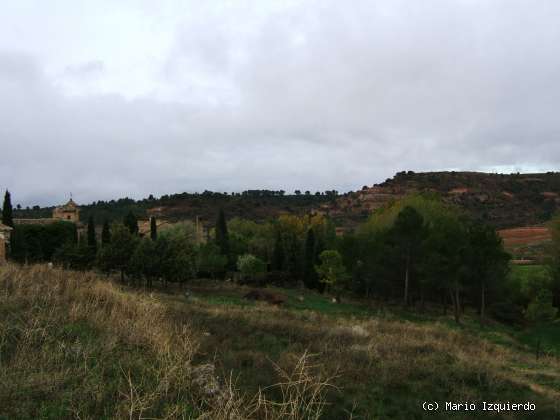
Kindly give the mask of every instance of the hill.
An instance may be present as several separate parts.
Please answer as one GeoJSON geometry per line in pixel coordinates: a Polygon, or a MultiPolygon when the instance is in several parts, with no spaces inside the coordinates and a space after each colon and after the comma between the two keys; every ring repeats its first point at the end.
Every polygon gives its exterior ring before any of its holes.
{"type": "Polygon", "coordinates": [[[364,220],[373,211],[390,201],[411,193],[426,192],[438,194],[446,201],[462,208],[475,219],[485,221],[499,229],[514,227],[535,225],[548,221],[560,204],[560,173],[553,172],[537,174],[496,174],[472,172],[437,172],[415,173],[410,171],[399,173],[382,183],[370,187],[364,186],[360,191],[352,192],[340,197],[333,203],[324,203],[320,205],[320,210],[334,218],[338,225],[350,227],[364,220]]]}
{"type": "Polygon", "coordinates": [[[286,297],[283,307],[244,301],[245,287],[207,281],[190,284],[190,298],[173,289],[150,292],[133,290],[91,273],[77,273],[38,266],[19,267],[11,265],[0,268],[0,376],[9,379],[0,382],[0,419],[33,418],[240,418],[301,419],[388,418],[403,419],[427,417],[421,406],[424,401],[477,402],[480,410],[451,413],[442,408],[428,415],[434,418],[558,418],[560,391],[558,360],[547,355],[537,361],[528,347],[518,340],[514,332],[496,323],[482,329],[470,320],[460,329],[446,316],[427,313],[423,316],[402,313],[396,308],[346,299],[344,304],[331,304],[323,295],[291,289],[273,291],[286,297]],[[534,403],[534,412],[480,411],[482,402],[534,403]]]}
{"type": "MultiPolygon", "coordinates": [[[[199,194],[183,193],[163,196],[159,198],[150,197],[140,200],[126,198],[108,201],[98,201],[81,207],[81,218],[84,222],[92,214],[96,220],[121,220],[127,212],[132,210],[140,217],[146,218],[152,215],[172,221],[198,218],[208,225],[214,225],[219,208],[223,208],[228,218],[238,217],[259,221],[276,217],[281,214],[304,214],[312,211],[327,214],[332,217],[338,227],[351,228],[366,220],[373,210],[404,195],[417,192],[428,192],[439,194],[445,201],[456,204],[476,219],[485,221],[499,229],[537,225],[547,221],[560,205],[560,173],[554,172],[535,174],[496,174],[473,172],[433,172],[417,173],[409,171],[399,173],[382,183],[364,187],[358,191],[341,194],[333,190],[324,192],[287,194],[283,191],[253,190],[230,194],[207,191],[199,194]]],[[[29,209],[16,209],[13,217],[20,218],[50,217],[53,208],[34,207],[29,209]]]]}

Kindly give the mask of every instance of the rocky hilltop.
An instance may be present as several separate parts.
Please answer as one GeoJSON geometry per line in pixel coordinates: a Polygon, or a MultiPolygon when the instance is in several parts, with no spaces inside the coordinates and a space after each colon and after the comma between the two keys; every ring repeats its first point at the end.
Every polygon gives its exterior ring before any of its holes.
{"type": "Polygon", "coordinates": [[[548,220],[560,205],[560,173],[554,172],[531,174],[496,174],[473,172],[433,172],[417,173],[410,171],[399,173],[382,183],[371,186],[365,186],[359,191],[348,193],[332,202],[319,205],[319,212],[330,215],[339,226],[351,227],[366,219],[371,212],[389,202],[410,193],[429,192],[438,194],[446,201],[462,207],[474,218],[485,221],[499,229],[520,226],[538,225],[548,220]]]}

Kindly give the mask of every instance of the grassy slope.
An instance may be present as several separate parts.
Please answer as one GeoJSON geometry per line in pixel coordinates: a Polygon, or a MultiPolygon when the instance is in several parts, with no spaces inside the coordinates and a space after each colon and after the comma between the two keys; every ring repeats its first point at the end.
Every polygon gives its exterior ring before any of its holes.
{"type": "MultiPolygon", "coordinates": [[[[242,300],[245,288],[209,283],[193,285],[190,300],[179,294],[123,291],[91,274],[81,275],[36,267],[23,269],[9,267],[0,270],[0,376],[9,380],[0,382],[0,418],[64,418],[79,413],[82,418],[117,418],[144,415],[158,417],[181,418],[178,413],[192,413],[193,417],[212,412],[212,404],[201,404],[201,392],[192,368],[214,362],[220,377],[228,379],[231,373],[239,390],[234,401],[242,401],[241,393],[252,395],[259,388],[279,382],[278,367],[290,372],[306,349],[315,355],[313,373],[321,379],[336,375],[327,397],[330,404],[323,418],[342,419],[352,412],[356,418],[450,418],[449,412],[426,416],[421,409],[421,401],[531,401],[536,404],[539,418],[560,418],[560,364],[554,358],[546,357],[537,362],[532,354],[509,329],[497,326],[483,331],[470,319],[463,328],[457,328],[445,318],[425,316],[407,316],[383,307],[369,307],[358,302],[333,304],[323,297],[312,293],[304,293],[302,302],[298,291],[277,291],[288,295],[288,303],[282,308],[242,300]]],[[[269,398],[284,400],[277,387],[264,391],[269,398]]],[[[520,418],[519,413],[503,413],[492,418],[520,418]]],[[[459,413],[451,418],[473,418],[472,413],[459,413]]],[[[208,418],[226,418],[215,413],[208,418]]]]}
{"type": "MultiPolygon", "coordinates": [[[[481,328],[476,320],[467,318],[463,327],[459,328],[449,319],[444,317],[411,315],[377,306],[370,307],[358,302],[332,304],[325,297],[309,292],[275,290],[288,295],[288,302],[281,309],[262,303],[249,303],[241,298],[248,289],[209,283],[190,287],[195,297],[188,302],[182,295],[163,298],[206,333],[201,345],[202,357],[215,357],[224,375],[233,372],[238,375],[238,386],[247,391],[253,391],[268,384],[274,374],[269,359],[283,365],[307,349],[315,353],[325,375],[339,375],[335,383],[342,390],[329,393],[331,405],[327,418],[344,418],[350,410],[359,418],[422,418],[420,402],[428,399],[440,401],[484,400],[489,401],[534,401],[543,415],[553,418],[560,414],[556,401],[560,395],[560,378],[557,362],[553,357],[535,362],[531,349],[517,339],[520,332],[498,325],[481,328]]],[[[515,416],[504,414],[502,418],[520,418],[515,416]]],[[[450,413],[441,413],[441,418],[447,418],[450,413]]],[[[469,418],[463,413],[455,418],[469,418]]]]}

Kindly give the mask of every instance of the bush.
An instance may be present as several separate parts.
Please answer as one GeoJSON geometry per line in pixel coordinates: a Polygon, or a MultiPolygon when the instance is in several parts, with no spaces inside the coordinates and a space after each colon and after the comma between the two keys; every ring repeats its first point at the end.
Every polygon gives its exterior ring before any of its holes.
{"type": "Polygon", "coordinates": [[[504,323],[512,325],[522,325],[524,321],[524,315],[522,307],[511,302],[497,302],[489,306],[489,311],[492,317],[497,320],[504,323]]]}
{"type": "Polygon", "coordinates": [[[270,272],[266,273],[264,280],[265,284],[273,285],[279,287],[285,287],[292,284],[292,277],[288,272],[275,270],[270,272]]]}
{"type": "Polygon", "coordinates": [[[262,274],[266,272],[266,263],[257,257],[251,254],[245,254],[238,257],[237,263],[237,267],[243,277],[243,278],[253,280],[255,279],[257,275],[262,274]]]}
{"type": "Polygon", "coordinates": [[[16,225],[12,234],[11,253],[11,257],[18,262],[32,262],[51,261],[56,250],[67,243],[76,243],[77,237],[76,226],[72,223],[61,221],[45,225],[16,225]]]}

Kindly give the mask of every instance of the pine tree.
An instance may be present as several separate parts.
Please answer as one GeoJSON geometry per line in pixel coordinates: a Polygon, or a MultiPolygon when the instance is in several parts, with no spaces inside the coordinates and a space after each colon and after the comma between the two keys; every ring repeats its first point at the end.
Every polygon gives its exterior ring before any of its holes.
{"type": "Polygon", "coordinates": [[[132,211],[129,211],[129,212],[125,217],[123,221],[124,225],[129,229],[130,233],[134,235],[138,234],[139,229],[138,228],[138,223],[137,218],[132,211]]]}
{"type": "Polygon", "coordinates": [[[223,209],[220,209],[218,219],[216,225],[215,235],[215,239],[216,243],[220,249],[221,254],[229,257],[230,251],[229,242],[229,238],[226,220],[224,214],[223,209]]]}
{"type": "Polygon", "coordinates": [[[424,236],[424,221],[423,217],[414,207],[406,206],[397,216],[392,231],[397,245],[402,256],[405,274],[404,289],[404,304],[409,305],[409,293],[410,275],[414,267],[414,260],[424,236]]]}
{"type": "Polygon", "coordinates": [[[157,238],[157,228],[156,219],[153,215],[150,219],[150,236],[153,241],[155,241],[157,238]]]}
{"type": "Polygon", "coordinates": [[[14,227],[13,218],[13,210],[11,202],[11,196],[8,190],[6,190],[4,201],[2,209],[2,223],[7,226],[12,227],[14,227]]]}
{"type": "Polygon", "coordinates": [[[93,251],[91,252],[95,253],[97,249],[97,241],[95,229],[95,224],[93,216],[90,216],[88,220],[87,229],[87,241],[88,247],[93,251]]]}
{"type": "Polygon", "coordinates": [[[110,243],[111,241],[111,233],[109,224],[107,220],[105,220],[103,225],[101,237],[101,242],[104,246],[110,243]]]}

